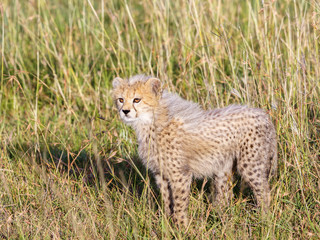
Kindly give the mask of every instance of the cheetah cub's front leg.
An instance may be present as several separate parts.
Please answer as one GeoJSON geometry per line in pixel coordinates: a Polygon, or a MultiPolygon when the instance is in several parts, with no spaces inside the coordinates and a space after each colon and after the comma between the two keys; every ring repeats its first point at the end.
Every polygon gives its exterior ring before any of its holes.
{"type": "Polygon", "coordinates": [[[186,174],[182,172],[178,172],[177,170],[173,170],[166,177],[160,174],[158,174],[155,176],[157,184],[159,188],[161,193],[165,211],[167,215],[172,217],[174,223],[175,223],[186,228],[188,224],[188,220],[187,213],[189,201],[190,187],[192,179],[192,175],[188,173],[186,174]]]}

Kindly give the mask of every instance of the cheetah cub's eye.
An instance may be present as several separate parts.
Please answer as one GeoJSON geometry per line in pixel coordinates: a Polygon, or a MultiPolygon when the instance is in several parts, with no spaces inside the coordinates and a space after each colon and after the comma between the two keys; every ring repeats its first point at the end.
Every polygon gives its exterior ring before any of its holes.
{"type": "Polygon", "coordinates": [[[120,98],[118,99],[120,103],[123,103],[124,102],[123,98],[120,98]]]}
{"type": "Polygon", "coordinates": [[[138,103],[142,100],[139,98],[134,98],[133,102],[136,103],[138,103]]]}

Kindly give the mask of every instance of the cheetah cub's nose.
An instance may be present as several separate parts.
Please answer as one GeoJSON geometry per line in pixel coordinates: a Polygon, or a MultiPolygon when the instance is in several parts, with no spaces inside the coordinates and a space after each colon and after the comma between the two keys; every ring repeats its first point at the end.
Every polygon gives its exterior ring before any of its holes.
{"type": "Polygon", "coordinates": [[[125,115],[127,115],[130,111],[131,110],[122,110],[125,115]]]}

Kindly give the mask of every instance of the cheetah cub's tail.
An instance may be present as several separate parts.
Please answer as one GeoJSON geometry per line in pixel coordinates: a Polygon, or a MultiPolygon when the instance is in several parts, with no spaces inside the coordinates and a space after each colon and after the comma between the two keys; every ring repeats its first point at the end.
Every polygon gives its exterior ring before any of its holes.
{"type": "Polygon", "coordinates": [[[276,135],[275,130],[274,130],[270,132],[271,145],[270,152],[270,165],[269,180],[272,177],[277,177],[278,160],[277,151],[277,139],[276,135]]]}
{"type": "Polygon", "coordinates": [[[271,160],[271,166],[269,176],[269,178],[274,177],[276,178],[277,177],[278,159],[277,155],[277,151],[275,151],[273,156],[271,160]]]}

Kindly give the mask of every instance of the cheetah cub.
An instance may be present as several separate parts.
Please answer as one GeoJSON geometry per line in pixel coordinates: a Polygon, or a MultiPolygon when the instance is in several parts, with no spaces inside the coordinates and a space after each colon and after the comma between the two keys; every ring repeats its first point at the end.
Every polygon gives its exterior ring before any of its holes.
{"type": "Polygon", "coordinates": [[[276,166],[277,154],[275,129],[267,114],[263,110],[246,106],[232,105],[224,108],[206,111],[200,108],[198,104],[183,99],[177,95],[161,90],[161,84],[159,79],[142,75],[137,75],[128,79],[114,78],[113,83],[113,97],[120,114],[121,119],[135,130],[139,146],[138,153],[145,166],[153,172],[164,202],[165,212],[179,225],[188,226],[187,211],[192,177],[198,178],[209,177],[214,179],[214,183],[216,195],[216,201],[228,200],[232,192],[230,187],[234,166],[243,179],[252,188],[258,205],[268,209],[270,191],[268,179],[272,166],[276,166]]]}

